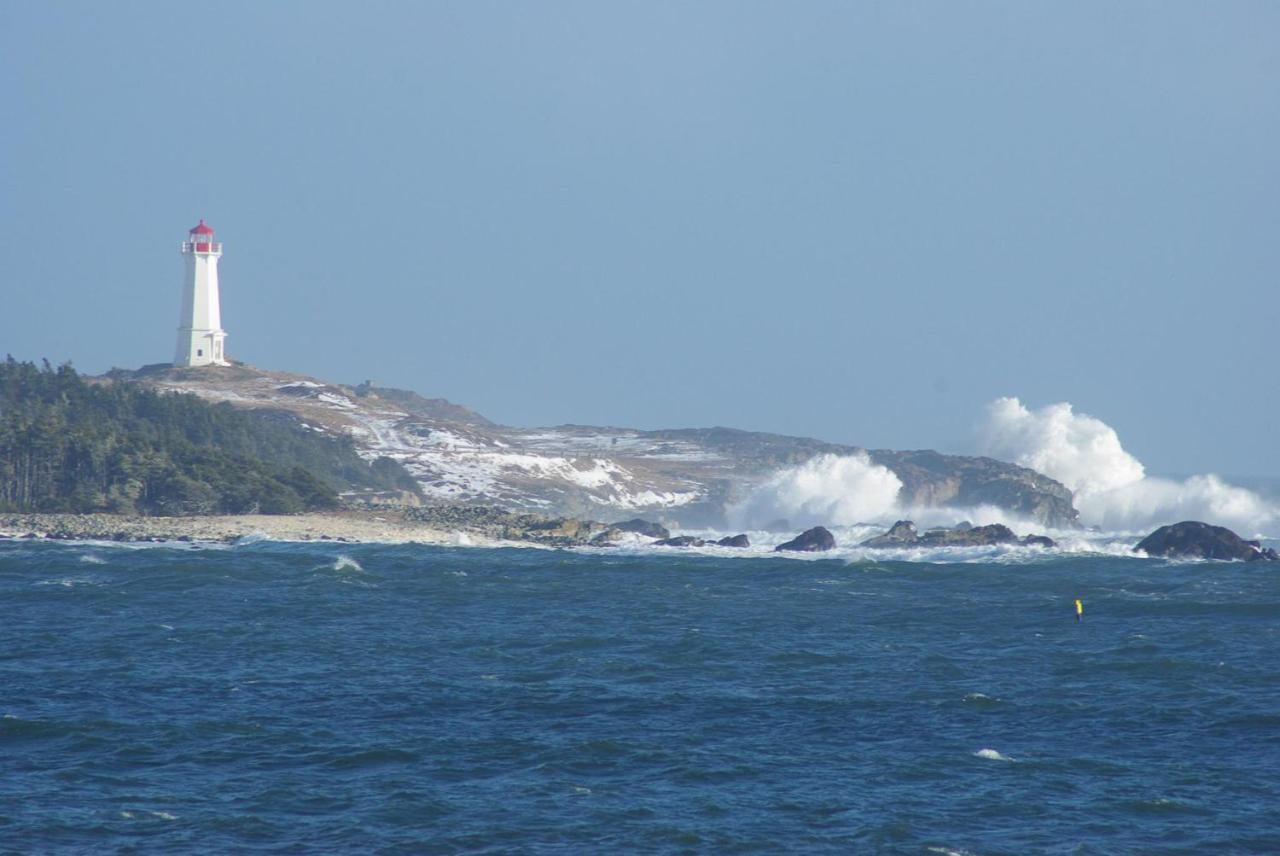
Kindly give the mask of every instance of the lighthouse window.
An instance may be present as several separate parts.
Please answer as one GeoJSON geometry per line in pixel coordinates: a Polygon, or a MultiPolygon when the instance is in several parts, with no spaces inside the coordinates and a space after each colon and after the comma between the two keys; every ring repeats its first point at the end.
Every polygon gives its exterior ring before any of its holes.
{"type": "Polygon", "coordinates": [[[197,352],[197,356],[199,357],[203,356],[203,352],[202,349],[198,349],[197,352]]]}

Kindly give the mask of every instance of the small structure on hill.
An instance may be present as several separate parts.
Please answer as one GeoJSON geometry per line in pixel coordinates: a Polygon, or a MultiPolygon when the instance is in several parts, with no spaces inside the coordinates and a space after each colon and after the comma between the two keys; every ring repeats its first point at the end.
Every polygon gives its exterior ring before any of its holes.
{"type": "Polygon", "coordinates": [[[182,243],[181,250],[186,262],[181,312],[179,321],[177,345],[174,365],[183,367],[213,365],[226,366],[230,364],[225,355],[224,344],[227,333],[221,328],[219,287],[217,272],[218,261],[222,253],[222,244],[214,241],[214,230],[202,220],[189,231],[188,240],[182,243]]]}

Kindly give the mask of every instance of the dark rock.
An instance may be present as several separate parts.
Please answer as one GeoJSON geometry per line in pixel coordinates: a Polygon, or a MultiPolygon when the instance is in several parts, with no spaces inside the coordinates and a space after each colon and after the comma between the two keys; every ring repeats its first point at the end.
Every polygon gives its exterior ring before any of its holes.
{"type": "Polygon", "coordinates": [[[1173,525],[1161,527],[1139,542],[1133,549],[1154,557],[1252,561],[1259,560],[1276,561],[1277,557],[1273,550],[1261,550],[1251,545],[1227,528],[1196,521],[1185,521],[1173,525]]]}
{"type": "Polygon", "coordinates": [[[981,526],[930,529],[922,535],[918,533],[911,521],[898,521],[887,533],[864,541],[860,546],[875,548],[887,548],[904,546],[942,547],[965,546],[987,546],[1012,543],[1032,544],[1049,547],[1056,544],[1046,536],[1030,535],[1020,541],[1009,528],[1000,524],[981,526]]]}
{"type": "Polygon", "coordinates": [[[791,551],[814,552],[831,550],[836,546],[834,537],[825,527],[817,526],[805,531],[792,540],[775,547],[775,551],[791,551]]]}
{"type": "Polygon", "coordinates": [[[624,537],[624,530],[616,526],[611,526],[610,528],[596,535],[590,540],[590,544],[594,546],[613,546],[624,537]]]}
{"type": "Polygon", "coordinates": [[[716,545],[725,547],[742,548],[750,547],[750,542],[746,533],[727,537],[717,540],[716,545]]]}
{"type": "Polygon", "coordinates": [[[931,530],[919,539],[919,545],[931,547],[944,546],[986,546],[1017,542],[1017,536],[1007,527],[1001,524],[991,524],[984,526],[977,526],[967,530],[948,529],[944,530],[931,530]]]}
{"type": "Polygon", "coordinates": [[[1028,535],[1021,539],[1020,543],[1025,546],[1038,546],[1046,548],[1051,548],[1056,547],[1056,542],[1052,539],[1046,536],[1040,535],[1028,535]]]}
{"type": "Polygon", "coordinates": [[[953,529],[963,531],[969,530],[973,528],[973,524],[967,520],[963,520],[957,523],[956,523],[953,529]]]}
{"type": "Polygon", "coordinates": [[[623,532],[639,534],[648,537],[660,539],[666,539],[672,536],[668,529],[657,523],[646,521],[642,519],[637,518],[612,524],[613,527],[623,532]]]}
{"type": "Polygon", "coordinates": [[[690,536],[677,536],[670,538],[664,539],[654,542],[656,546],[687,547],[702,547],[706,545],[705,540],[690,536]]]}
{"type": "Polygon", "coordinates": [[[860,546],[875,548],[882,548],[914,544],[920,539],[912,521],[908,520],[901,520],[896,522],[887,533],[869,539],[861,543],[860,546]]]}

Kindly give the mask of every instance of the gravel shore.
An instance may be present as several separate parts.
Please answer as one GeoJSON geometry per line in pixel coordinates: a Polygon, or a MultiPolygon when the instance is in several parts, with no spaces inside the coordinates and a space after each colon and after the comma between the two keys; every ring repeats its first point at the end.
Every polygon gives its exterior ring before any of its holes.
{"type": "Polygon", "coordinates": [[[400,512],[343,511],[330,513],[311,513],[296,515],[245,515],[182,517],[150,517],[104,514],[0,514],[0,537],[17,538],[29,537],[84,540],[149,541],[232,541],[241,537],[259,535],[271,540],[290,541],[325,540],[353,542],[392,542],[459,543],[459,534],[426,523],[408,519],[400,512]]]}

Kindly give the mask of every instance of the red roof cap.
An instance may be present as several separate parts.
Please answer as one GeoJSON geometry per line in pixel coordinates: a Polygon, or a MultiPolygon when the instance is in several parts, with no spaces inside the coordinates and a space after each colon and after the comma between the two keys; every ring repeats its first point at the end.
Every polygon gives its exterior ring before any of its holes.
{"type": "Polygon", "coordinates": [[[190,234],[207,235],[214,235],[214,230],[201,219],[198,225],[190,230],[190,234]]]}

